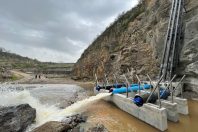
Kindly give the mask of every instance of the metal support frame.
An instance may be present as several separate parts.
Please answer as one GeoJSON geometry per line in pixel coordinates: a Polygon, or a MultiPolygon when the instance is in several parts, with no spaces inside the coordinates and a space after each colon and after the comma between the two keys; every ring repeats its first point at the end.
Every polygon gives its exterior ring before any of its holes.
{"type": "Polygon", "coordinates": [[[140,87],[141,85],[141,81],[139,77],[138,76],[137,74],[136,77],[138,80],[138,86],[139,84],[138,91],[139,96],[141,93],[140,87]]]}
{"type": "MultiPolygon", "coordinates": [[[[170,81],[162,94],[162,96],[169,87],[173,81],[176,77],[178,75],[174,75],[172,79],[170,81]]],[[[173,99],[173,91],[170,92],[172,93],[171,96],[173,99]]],[[[173,103],[173,100],[172,101],[173,103]]]]}
{"type": "Polygon", "coordinates": [[[96,72],[95,74],[95,80],[96,88],[98,85],[98,78],[96,72]]]}
{"type": "MultiPolygon", "coordinates": [[[[159,85],[163,78],[164,74],[163,74],[158,81],[155,87],[151,93],[150,94],[146,102],[147,103],[148,103],[152,95],[158,87],[158,91],[159,89],[158,85],[159,85]]],[[[161,101],[159,96],[158,94],[159,104],[160,109],[161,107],[161,101]]]]}
{"type": "Polygon", "coordinates": [[[115,80],[116,86],[118,84],[117,77],[116,78],[115,74],[113,74],[115,80]]]}
{"type": "Polygon", "coordinates": [[[161,103],[160,94],[160,90],[159,85],[157,85],[158,93],[159,106],[160,109],[161,107],[161,103]]]}
{"type": "MultiPolygon", "coordinates": [[[[174,93],[175,91],[184,79],[186,76],[187,75],[184,75],[179,82],[173,91],[174,93]]],[[[181,92],[180,90],[181,94],[182,99],[183,97],[183,88],[181,86],[181,92]]]]}
{"type": "Polygon", "coordinates": [[[109,83],[106,73],[105,75],[106,83],[109,84],[109,83]]]}
{"type": "Polygon", "coordinates": [[[126,81],[126,93],[127,93],[126,97],[128,98],[128,88],[130,85],[130,84],[127,78],[126,79],[126,75],[124,73],[124,77],[126,81]]]}
{"type": "Polygon", "coordinates": [[[172,81],[170,84],[171,96],[171,103],[174,103],[173,97],[174,93],[173,95],[173,90],[172,81]]]}
{"type": "Polygon", "coordinates": [[[131,80],[133,85],[134,81],[133,83],[134,75],[134,71],[132,67],[131,73],[128,68],[128,73],[129,71],[130,72],[131,80]]]}
{"type": "Polygon", "coordinates": [[[152,92],[152,85],[154,88],[154,85],[149,75],[147,73],[148,80],[149,78],[150,85],[150,89],[152,92]]]}
{"type": "MultiPolygon", "coordinates": [[[[148,103],[152,95],[155,92],[156,89],[158,89],[158,100],[159,100],[159,108],[161,108],[161,99],[160,99],[161,97],[160,97],[160,88],[159,88],[159,85],[163,78],[164,75],[161,76],[155,87],[149,96],[147,100],[146,103],[148,103]]],[[[169,86],[171,85],[173,80],[175,79],[176,75],[174,75],[174,76],[169,83],[162,94],[162,96],[169,86]]],[[[173,92],[173,91],[172,91],[173,92]]],[[[173,95],[173,94],[172,94],[173,95]]],[[[173,96],[172,96],[173,97],[173,96]]],[[[173,102],[173,101],[172,102],[173,102]]]]}
{"type": "Polygon", "coordinates": [[[105,80],[105,90],[106,88],[109,83],[108,79],[106,74],[104,74],[105,80]]]}

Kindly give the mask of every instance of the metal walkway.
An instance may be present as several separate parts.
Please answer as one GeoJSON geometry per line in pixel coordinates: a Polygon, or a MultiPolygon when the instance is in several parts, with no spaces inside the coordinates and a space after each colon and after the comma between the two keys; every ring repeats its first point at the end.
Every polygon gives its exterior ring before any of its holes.
{"type": "Polygon", "coordinates": [[[175,72],[177,64],[178,64],[179,56],[179,45],[181,42],[182,24],[183,19],[182,21],[183,12],[184,4],[184,0],[172,0],[172,5],[171,9],[170,16],[167,33],[165,40],[164,50],[163,54],[162,59],[160,70],[160,78],[163,74],[163,80],[170,80],[173,75],[174,71],[175,72]]]}

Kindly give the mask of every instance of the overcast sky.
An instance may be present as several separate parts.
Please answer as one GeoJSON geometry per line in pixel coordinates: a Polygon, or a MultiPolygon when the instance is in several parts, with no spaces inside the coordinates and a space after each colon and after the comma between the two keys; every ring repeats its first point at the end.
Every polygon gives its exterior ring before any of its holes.
{"type": "Polygon", "coordinates": [[[91,43],[94,39],[99,34],[121,13],[130,9],[137,4],[137,0],[0,0],[0,46],[15,53],[25,56],[37,59],[41,61],[64,62],[76,62],[82,53],[91,43]]]}

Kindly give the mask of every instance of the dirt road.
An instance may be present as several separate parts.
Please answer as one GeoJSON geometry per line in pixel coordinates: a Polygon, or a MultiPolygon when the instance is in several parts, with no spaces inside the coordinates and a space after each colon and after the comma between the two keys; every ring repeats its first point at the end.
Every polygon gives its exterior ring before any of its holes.
{"type": "Polygon", "coordinates": [[[86,89],[87,90],[92,90],[94,86],[94,83],[92,82],[86,82],[76,81],[72,80],[69,76],[65,78],[47,78],[43,75],[42,74],[40,80],[39,78],[35,79],[35,75],[33,74],[29,74],[16,70],[14,70],[10,71],[16,75],[22,76],[22,78],[18,80],[12,82],[15,82],[13,83],[26,84],[75,84],[80,86],[86,89]]]}

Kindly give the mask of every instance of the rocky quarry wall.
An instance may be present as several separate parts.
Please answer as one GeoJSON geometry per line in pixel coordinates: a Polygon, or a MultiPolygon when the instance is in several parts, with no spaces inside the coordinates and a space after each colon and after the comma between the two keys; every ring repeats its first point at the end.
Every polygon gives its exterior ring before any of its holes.
{"type": "MultiPolygon", "coordinates": [[[[156,78],[159,73],[160,64],[163,52],[165,35],[166,35],[170,9],[171,7],[171,0],[145,0],[139,4],[139,5],[127,12],[119,16],[115,22],[110,25],[100,36],[96,38],[93,42],[84,52],[73,68],[73,76],[76,79],[94,79],[94,73],[97,73],[99,79],[103,78],[104,73],[111,75],[114,73],[118,75],[121,75],[128,72],[127,67],[130,71],[132,67],[135,70],[136,74],[143,75],[149,74],[152,78],[156,78]]],[[[185,0],[185,6],[187,11],[184,15],[184,22],[183,41],[178,48],[180,49],[180,61],[177,70],[178,77],[186,74],[187,76],[185,80],[185,94],[189,97],[198,97],[198,0],[185,0]]]]}

